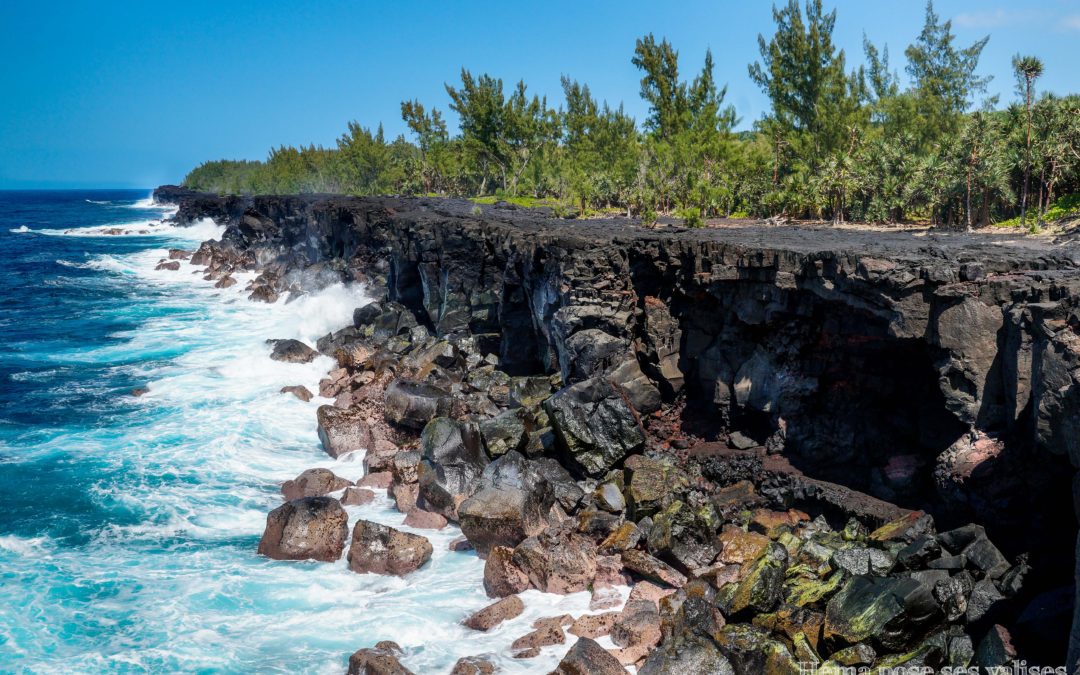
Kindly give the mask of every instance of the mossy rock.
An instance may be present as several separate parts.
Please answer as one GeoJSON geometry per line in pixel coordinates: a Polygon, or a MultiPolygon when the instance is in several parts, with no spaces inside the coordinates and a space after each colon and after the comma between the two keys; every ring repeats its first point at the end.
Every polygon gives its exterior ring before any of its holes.
{"type": "Polygon", "coordinates": [[[838,590],[846,575],[843,571],[837,570],[824,580],[816,577],[801,577],[791,578],[786,581],[784,587],[785,602],[802,607],[812,605],[832,595],[838,590]]]}

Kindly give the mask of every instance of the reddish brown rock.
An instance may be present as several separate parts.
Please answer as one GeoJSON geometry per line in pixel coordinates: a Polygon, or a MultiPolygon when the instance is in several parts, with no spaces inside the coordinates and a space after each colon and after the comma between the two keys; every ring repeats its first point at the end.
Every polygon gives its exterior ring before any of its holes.
{"type": "Polygon", "coordinates": [[[397,510],[406,514],[416,509],[419,487],[417,484],[392,484],[389,489],[389,495],[394,499],[397,510]]]}
{"type": "Polygon", "coordinates": [[[485,562],[484,577],[484,588],[489,597],[504,597],[519,593],[529,588],[529,579],[526,573],[513,562],[513,550],[506,547],[496,547],[491,550],[485,562]]]}
{"type": "Polygon", "coordinates": [[[287,481],[282,485],[281,491],[286,501],[308,497],[322,496],[327,494],[353,485],[352,481],[336,476],[330,469],[320,468],[305,470],[294,479],[287,481]]]}
{"type": "Polygon", "coordinates": [[[513,562],[528,575],[531,586],[545,592],[565,594],[586,590],[596,576],[596,545],[592,540],[568,529],[552,528],[535,537],[529,537],[514,549],[513,562]]]}
{"type": "Polygon", "coordinates": [[[630,549],[622,553],[622,560],[625,568],[646,578],[664,583],[677,588],[682,587],[686,582],[686,577],[665,563],[642,551],[635,549],[630,549]]]}
{"type": "Polygon", "coordinates": [[[566,640],[564,631],[558,622],[553,621],[545,623],[539,628],[515,640],[511,645],[511,653],[516,658],[531,658],[539,654],[541,648],[558,644],[563,644],[566,640]]]}
{"type": "Polygon", "coordinates": [[[620,647],[628,647],[645,646],[648,650],[660,643],[661,636],[660,614],[657,605],[648,600],[634,600],[628,602],[613,624],[610,634],[613,642],[620,647]]]}
{"type": "Polygon", "coordinates": [[[647,581],[641,581],[633,585],[627,602],[638,600],[649,600],[658,606],[660,601],[664,598],[674,593],[674,589],[666,589],[647,581]]]}
{"type": "Polygon", "coordinates": [[[459,659],[449,675],[493,675],[496,671],[496,667],[491,661],[484,657],[480,656],[467,656],[459,659]]]}
{"type": "Polygon", "coordinates": [[[426,538],[409,533],[402,532],[380,524],[364,520],[358,520],[353,529],[352,540],[348,554],[349,567],[355,572],[402,576],[418,569],[430,559],[432,552],[432,546],[426,538]]]}
{"type": "Polygon", "coordinates": [[[719,538],[721,551],[717,559],[721,563],[740,565],[757,559],[768,545],[770,540],[766,535],[755,532],[747,532],[736,526],[728,524],[724,526],[719,538]]]}
{"type": "Polygon", "coordinates": [[[463,625],[474,630],[487,631],[504,621],[518,617],[524,610],[524,604],[518,595],[510,595],[476,612],[463,621],[463,625]]]}
{"type": "Polygon", "coordinates": [[[284,386],[280,389],[280,393],[287,394],[292,394],[297,398],[305,402],[309,402],[313,398],[313,394],[305,387],[301,385],[284,386]]]}
{"type": "Polygon", "coordinates": [[[367,474],[357,482],[355,486],[360,487],[386,489],[390,487],[392,480],[392,476],[390,472],[376,472],[367,474]]]}
{"type": "Polygon", "coordinates": [[[433,529],[440,530],[446,527],[448,521],[442,515],[416,508],[408,513],[404,521],[404,525],[420,529],[433,529]]]}
{"type": "Polygon", "coordinates": [[[368,489],[357,487],[347,487],[341,500],[342,505],[352,505],[356,506],[363,505],[370,503],[375,499],[375,493],[368,489]]]}
{"type": "Polygon", "coordinates": [[[294,560],[313,559],[328,562],[339,560],[348,534],[346,512],[337,500],[329,497],[309,497],[288,502],[268,513],[266,527],[258,547],[258,553],[277,560],[294,560]]]}
{"type": "Polygon", "coordinates": [[[601,637],[610,634],[611,630],[620,614],[619,612],[607,612],[599,614],[585,615],[578,618],[571,626],[568,631],[570,634],[581,637],[592,638],[601,637]]]}
{"type": "Polygon", "coordinates": [[[457,552],[474,551],[474,546],[469,542],[467,538],[462,536],[463,537],[458,537],[451,541],[448,545],[449,550],[457,552]]]}
{"type": "Polygon", "coordinates": [[[391,444],[379,443],[369,449],[364,458],[363,465],[366,473],[381,472],[388,471],[393,475],[395,458],[399,453],[398,448],[391,444]]]}
{"type": "MultiPolygon", "coordinates": [[[[324,449],[329,455],[336,458],[353,451],[373,447],[373,436],[364,416],[351,411],[343,410],[331,405],[319,406],[316,414],[318,423],[318,434],[324,449]]],[[[367,471],[366,457],[364,467],[367,471]]]]}
{"type": "Polygon", "coordinates": [[[810,519],[808,514],[792,509],[785,512],[766,509],[758,509],[752,512],[750,526],[754,529],[773,539],[777,537],[784,527],[794,527],[800,523],[810,519]]]}
{"type": "Polygon", "coordinates": [[[401,484],[413,484],[418,483],[418,471],[421,460],[420,453],[413,451],[406,451],[404,452],[398,452],[393,455],[390,462],[390,470],[396,483],[401,484]]]}
{"type": "Polygon", "coordinates": [[[415,675],[410,671],[399,662],[398,657],[403,651],[393,642],[381,642],[373,648],[367,648],[359,650],[350,656],[347,675],[415,675]]]}

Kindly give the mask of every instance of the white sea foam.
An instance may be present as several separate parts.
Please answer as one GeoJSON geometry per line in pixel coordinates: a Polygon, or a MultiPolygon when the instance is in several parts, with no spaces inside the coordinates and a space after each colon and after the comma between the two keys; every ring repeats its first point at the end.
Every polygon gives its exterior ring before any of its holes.
{"type": "Polygon", "coordinates": [[[19,555],[28,557],[39,558],[49,553],[50,540],[46,537],[21,537],[13,535],[0,535],[0,550],[19,555]]]}
{"type": "Polygon", "coordinates": [[[14,233],[29,233],[33,231],[26,225],[22,225],[21,227],[9,229],[9,232],[14,233]]]}

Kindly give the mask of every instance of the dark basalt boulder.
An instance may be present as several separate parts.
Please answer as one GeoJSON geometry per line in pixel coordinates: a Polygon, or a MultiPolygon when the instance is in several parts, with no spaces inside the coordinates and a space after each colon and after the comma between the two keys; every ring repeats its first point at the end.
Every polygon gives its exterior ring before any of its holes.
{"type": "Polygon", "coordinates": [[[521,451],[526,439],[526,428],[517,410],[507,410],[493,417],[485,419],[479,423],[479,430],[488,454],[493,457],[497,457],[511,451],[521,451]]]}
{"type": "Polygon", "coordinates": [[[913,578],[861,576],[853,576],[827,604],[824,631],[825,638],[851,644],[872,640],[889,650],[902,650],[911,646],[912,639],[936,623],[944,620],[944,613],[933,596],[932,587],[913,578]]]}
{"type": "Polygon", "coordinates": [[[271,339],[266,342],[272,346],[271,359],[278,361],[293,363],[307,363],[312,361],[318,356],[318,352],[302,342],[294,339],[271,339]]]}
{"type": "Polygon", "coordinates": [[[397,379],[385,389],[385,416],[389,422],[413,429],[421,429],[435,417],[444,416],[450,412],[451,400],[449,392],[438,386],[413,380],[397,379]]]}
{"type": "Polygon", "coordinates": [[[340,558],[348,533],[347,522],[349,517],[337,499],[319,496],[303,498],[285,503],[268,514],[266,526],[258,547],[258,553],[277,560],[299,560],[312,559],[332,563],[340,558]]]}
{"type": "Polygon", "coordinates": [[[319,407],[316,414],[318,426],[318,434],[324,450],[332,457],[336,458],[353,451],[364,449],[372,449],[374,445],[374,437],[366,416],[358,411],[341,409],[331,405],[324,405],[319,407]]]}
{"type": "Polygon", "coordinates": [[[804,670],[785,642],[771,636],[769,631],[754,626],[742,624],[732,624],[724,627],[717,636],[717,643],[721,652],[727,659],[736,673],[766,673],[778,675],[800,675],[804,670]]]}
{"type": "Polygon", "coordinates": [[[378,343],[384,342],[393,337],[406,334],[418,325],[415,315],[401,304],[394,302],[373,303],[354,310],[354,326],[360,330],[362,335],[378,343]]]}
{"type": "Polygon", "coordinates": [[[430,559],[433,549],[429,541],[421,536],[403,532],[371,521],[358,520],[354,527],[348,557],[349,568],[355,572],[402,576],[417,570],[430,559]]]}
{"type": "Polygon", "coordinates": [[[420,499],[424,508],[442,515],[448,519],[458,521],[458,507],[475,492],[478,481],[489,460],[483,450],[476,424],[459,422],[442,417],[434,419],[424,427],[420,441],[421,462],[418,473],[420,499]]]}
{"type": "Polygon", "coordinates": [[[666,675],[670,673],[708,673],[712,675],[736,675],[734,668],[712,640],[691,634],[682,639],[666,641],[650,653],[643,665],[638,670],[638,675],[666,675]]]}
{"type": "Polygon", "coordinates": [[[573,469],[584,475],[600,477],[630,454],[640,451],[644,445],[645,436],[634,413],[620,394],[605,378],[594,378],[566,387],[545,401],[544,408],[550,418],[558,440],[558,446],[573,469]]]}
{"type": "Polygon", "coordinates": [[[457,513],[462,532],[481,554],[485,554],[494,546],[515,546],[527,538],[541,532],[547,525],[547,517],[556,499],[551,485],[535,464],[512,450],[486,466],[480,476],[475,492],[459,506],[457,513]]]}
{"type": "Polygon", "coordinates": [[[353,485],[352,481],[336,476],[331,470],[323,468],[317,468],[304,471],[294,479],[285,482],[280,490],[287,501],[308,497],[322,496],[327,494],[353,485]]]}

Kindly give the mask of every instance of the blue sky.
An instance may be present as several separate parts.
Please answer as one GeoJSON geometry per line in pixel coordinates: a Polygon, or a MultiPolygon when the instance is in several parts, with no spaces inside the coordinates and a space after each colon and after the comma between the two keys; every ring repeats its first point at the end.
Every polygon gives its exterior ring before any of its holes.
{"type": "MultiPolygon", "coordinates": [[[[2,0],[0,8],[0,187],[147,187],[180,180],[188,169],[207,158],[264,158],[269,148],[280,143],[332,145],[352,118],[372,127],[381,120],[389,134],[403,132],[398,103],[410,97],[446,109],[445,82],[455,82],[462,66],[514,81],[520,78],[556,105],[561,101],[559,78],[563,73],[589,83],[596,97],[622,103],[641,121],[646,109],[638,97],[638,74],[630,63],[635,38],[649,32],[669,38],[680,51],[685,74],[698,70],[706,48],[714,50],[717,81],[729,84],[729,95],[746,127],[766,110],[767,101],[747,76],[747,64],[757,58],[757,33],[772,33],[771,4],[762,0],[665,2],[647,1],[446,2],[399,0],[384,2],[313,2],[266,0],[247,2],[65,2],[2,0]]],[[[938,0],[937,13],[952,18],[961,45],[991,34],[979,71],[994,77],[990,91],[1011,100],[1014,84],[1009,61],[1017,51],[1039,55],[1047,64],[1040,88],[1062,93],[1080,91],[1080,0],[1011,1],[938,0]]],[[[903,50],[922,28],[924,3],[920,0],[826,0],[839,11],[835,39],[851,59],[862,60],[862,33],[891,49],[893,67],[903,70],[903,50]]]]}

